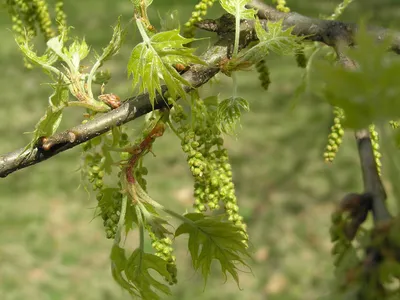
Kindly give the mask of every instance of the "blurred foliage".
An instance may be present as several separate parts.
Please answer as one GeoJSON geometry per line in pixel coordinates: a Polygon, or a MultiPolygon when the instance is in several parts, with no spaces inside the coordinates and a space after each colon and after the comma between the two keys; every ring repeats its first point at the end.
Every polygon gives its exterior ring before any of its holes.
{"type": "MultiPolygon", "coordinates": [[[[268,92],[264,92],[257,79],[257,73],[245,71],[238,74],[238,96],[249,100],[251,111],[243,116],[237,138],[228,140],[239,204],[248,224],[254,258],[251,265],[253,273],[240,273],[241,291],[234,282],[224,283],[224,278],[211,275],[205,292],[199,276],[192,270],[190,257],[182,240],[176,256],[186,257],[187,264],[179,266],[178,285],[172,289],[174,299],[315,299],[327,292],[332,274],[329,234],[330,214],[334,206],[345,193],[361,190],[361,176],[352,133],[344,135],[342,148],[332,166],[321,159],[333,119],[328,104],[305,98],[299,99],[296,108],[292,110],[291,101],[296,88],[301,82],[301,69],[297,68],[295,59],[270,55],[266,60],[269,67],[271,83],[268,92]]],[[[80,185],[79,164],[80,149],[76,148],[40,164],[17,172],[1,180],[0,191],[0,299],[8,300],[21,299],[130,299],[114,282],[110,274],[109,253],[111,242],[105,239],[101,221],[93,218],[96,200],[83,189],[75,189],[80,185]]],[[[51,87],[41,84],[48,79],[37,70],[26,71],[10,30],[11,23],[5,11],[0,9],[0,63],[2,70],[0,81],[3,108],[0,112],[1,154],[28,144],[31,135],[22,134],[31,131],[45,109],[51,87]]],[[[192,182],[185,160],[180,151],[179,141],[168,133],[154,144],[155,157],[148,157],[148,186],[151,196],[167,206],[181,211],[192,203],[192,182]]],[[[82,37],[98,52],[109,40],[110,28],[120,14],[122,23],[133,28],[134,24],[128,23],[132,15],[130,2],[126,0],[67,1],[68,24],[75,27],[74,32],[82,37]]],[[[358,0],[351,4],[340,19],[356,21],[366,13],[370,24],[399,27],[400,8],[397,0],[358,0]]],[[[132,93],[125,69],[130,54],[139,36],[130,29],[126,42],[118,56],[106,65],[114,75],[107,87],[123,99],[132,93]]],[[[312,0],[308,1],[292,0],[286,2],[292,11],[315,17],[331,14],[338,1],[312,0]]],[[[197,1],[166,0],[154,2],[156,10],[148,11],[154,27],[159,25],[159,16],[172,9],[179,9],[181,20],[186,20],[197,1]]],[[[221,74],[214,80],[215,84],[200,89],[203,94],[220,93],[222,97],[230,97],[231,90],[229,78],[221,74]]],[[[82,116],[67,109],[61,129],[80,123],[82,116]]],[[[138,244],[134,233],[126,242],[133,248],[138,244]]],[[[210,10],[210,17],[219,16],[223,9],[210,10]]],[[[383,165],[383,175],[390,194],[392,188],[386,177],[383,165]]],[[[126,125],[135,133],[135,123],[126,125]]]]}

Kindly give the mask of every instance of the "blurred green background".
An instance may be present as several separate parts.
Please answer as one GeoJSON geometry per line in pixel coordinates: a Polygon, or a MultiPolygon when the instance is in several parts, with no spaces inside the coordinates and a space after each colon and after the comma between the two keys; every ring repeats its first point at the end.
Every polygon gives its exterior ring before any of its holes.
{"type": "MultiPolygon", "coordinates": [[[[177,242],[179,283],[173,290],[172,299],[315,299],[327,293],[332,274],[329,233],[330,214],[335,205],[345,193],[362,190],[361,175],[354,141],[351,134],[347,134],[336,161],[331,165],[324,163],[322,155],[332,119],[330,107],[326,104],[305,98],[300,99],[295,110],[291,109],[294,91],[301,81],[302,70],[297,68],[294,58],[281,58],[273,56],[267,58],[270,67],[272,83],[268,92],[263,91],[254,72],[240,72],[239,94],[250,101],[252,112],[244,114],[237,141],[228,137],[226,144],[230,151],[238,197],[242,212],[248,225],[253,251],[252,273],[245,272],[240,275],[242,291],[230,280],[224,284],[224,278],[217,272],[211,277],[204,293],[201,278],[192,271],[184,239],[177,242]]],[[[77,171],[80,163],[80,151],[79,147],[40,164],[17,172],[0,181],[0,299],[17,300],[130,299],[115,283],[111,276],[108,256],[112,241],[105,239],[101,219],[92,219],[96,202],[80,185],[80,175],[77,171]]],[[[13,39],[10,20],[4,8],[0,12],[0,64],[1,68],[0,153],[5,153],[26,145],[30,137],[29,133],[44,112],[51,89],[44,84],[49,80],[38,70],[28,71],[23,68],[21,56],[13,39]]],[[[170,133],[155,143],[156,158],[150,157],[146,160],[149,168],[148,189],[153,198],[181,212],[190,209],[192,201],[192,181],[177,140],[170,133]]],[[[86,40],[97,52],[106,45],[112,33],[111,26],[121,14],[124,24],[128,24],[133,9],[129,0],[87,0],[82,1],[65,1],[69,24],[75,27],[73,33],[86,40]]],[[[356,0],[340,19],[356,21],[363,16],[369,17],[371,24],[399,27],[400,3],[394,0],[356,0]]],[[[126,63],[137,36],[132,28],[119,55],[105,66],[115,74],[107,89],[125,98],[130,96],[131,90],[126,75],[126,63]]],[[[288,0],[291,10],[310,16],[329,15],[340,1],[308,0],[288,0]]],[[[170,0],[156,1],[149,16],[158,24],[158,12],[161,16],[169,10],[178,9],[184,22],[196,1],[170,0]]],[[[202,89],[203,94],[218,93],[229,96],[231,80],[219,74],[217,84],[202,89]]],[[[63,129],[80,123],[82,116],[80,109],[68,109],[62,124],[63,129]]],[[[218,7],[212,11],[211,16],[218,16],[222,11],[218,7]]],[[[134,234],[128,244],[133,247],[136,243],[134,234]]]]}

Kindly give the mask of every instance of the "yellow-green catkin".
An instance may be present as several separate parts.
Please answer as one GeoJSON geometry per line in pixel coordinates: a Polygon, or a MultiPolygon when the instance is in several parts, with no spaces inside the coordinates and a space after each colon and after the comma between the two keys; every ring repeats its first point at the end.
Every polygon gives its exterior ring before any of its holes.
{"type": "Polygon", "coordinates": [[[216,0],[202,0],[195,6],[195,10],[193,11],[191,16],[189,20],[185,23],[184,28],[184,36],[189,37],[193,37],[194,35],[194,31],[195,29],[194,24],[202,20],[202,16],[203,17],[207,14],[207,10],[213,5],[216,0]]]}
{"type": "Polygon", "coordinates": [[[286,1],[284,0],[274,0],[273,2],[277,4],[276,7],[276,9],[282,12],[288,13],[289,11],[290,13],[290,9],[287,5],[286,1]]]}
{"type": "Polygon", "coordinates": [[[344,117],[343,110],[337,107],[334,107],[333,111],[334,119],[334,123],[331,127],[331,131],[328,137],[328,141],[324,154],[324,158],[326,162],[332,162],[334,159],[337,153],[342,142],[342,138],[344,134],[344,131],[342,127],[341,123],[344,117]]]}
{"type": "Polygon", "coordinates": [[[147,228],[150,238],[152,242],[152,246],[156,251],[155,255],[167,262],[167,270],[170,275],[170,278],[164,278],[171,286],[177,283],[177,274],[176,259],[174,255],[173,256],[172,240],[168,237],[159,238],[152,232],[150,228],[147,228]]]}
{"type": "Polygon", "coordinates": [[[343,0],[343,2],[338,5],[335,9],[333,14],[327,18],[325,19],[330,20],[335,20],[339,18],[339,17],[344,11],[349,4],[353,2],[353,0],[343,0]]]}
{"type": "Polygon", "coordinates": [[[14,3],[17,13],[19,17],[23,23],[24,28],[28,37],[32,37],[36,35],[36,31],[35,24],[37,17],[37,12],[31,4],[31,1],[23,0],[15,0],[14,3]]]}
{"type": "MultiPolygon", "coordinates": [[[[16,41],[20,44],[26,42],[26,40],[31,38],[36,35],[35,22],[35,11],[29,6],[25,0],[7,0],[6,3],[11,20],[13,24],[12,27],[13,33],[14,31],[16,41]]],[[[28,69],[32,69],[33,65],[29,63],[26,57],[24,57],[24,66],[28,69]]]]}
{"type": "Polygon", "coordinates": [[[260,60],[255,66],[257,71],[259,75],[259,79],[263,88],[263,89],[268,90],[268,88],[271,82],[270,77],[269,69],[267,64],[265,60],[260,60]]]}
{"type": "MultiPolygon", "coordinates": [[[[53,37],[56,33],[52,27],[52,21],[46,0],[6,0],[6,4],[13,24],[12,28],[15,35],[15,38],[18,43],[25,43],[37,35],[37,28],[39,28],[46,41],[53,37]]],[[[55,9],[56,13],[57,27],[66,26],[66,19],[65,14],[63,11],[63,0],[57,0],[55,9]]],[[[24,63],[27,68],[32,68],[32,66],[24,56],[24,63]]]]}
{"type": "Polygon", "coordinates": [[[58,34],[61,34],[67,27],[67,22],[66,15],[64,11],[64,0],[57,0],[55,7],[55,8],[56,17],[55,18],[57,26],[58,34]]]}
{"type": "Polygon", "coordinates": [[[376,132],[375,124],[374,126],[373,124],[369,126],[370,137],[373,150],[373,152],[377,168],[378,174],[381,175],[381,169],[382,165],[381,160],[381,156],[379,142],[379,135],[377,131],[376,132]]]}
{"type": "Polygon", "coordinates": [[[34,9],[36,13],[35,13],[38,25],[45,38],[45,40],[48,40],[55,35],[55,33],[52,28],[52,23],[46,1],[42,0],[32,0],[33,8],[34,9]]]}
{"type": "Polygon", "coordinates": [[[247,244],[248,240],[248,236],[246,232],[246,225],[243,218],[240,214],[234,187],[232,169],[230,164],[227,150],[223,146],[224,141],[218,128],[215,123],[216,115],[216,111],[210,111],[201,99],[194,98],[191,115],[196,122],[193,126],[185,121],[186,117],[181,106],[175,105],[171,115],[171,119],[178,124],[177,133],[182,134],[181,141],[182,150],[187,154],[187,162],[194,178],[194,208],[196,212],[202,212],[219,210],[222,204],[228,220],[235,224],[238,228],[242,229],[243,239],[243,243],[247,244]]]}

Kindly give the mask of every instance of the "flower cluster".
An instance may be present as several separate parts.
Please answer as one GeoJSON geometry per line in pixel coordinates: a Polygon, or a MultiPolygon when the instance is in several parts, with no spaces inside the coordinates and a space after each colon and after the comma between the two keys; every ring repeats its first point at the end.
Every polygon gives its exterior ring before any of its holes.
{"type": "MultiPolygon", "coordinates": [[[[178,134],[182,134],[181,139],[181,145],[183,150],[187,155],[187,161],[192,174],[194,178],[194,194],[195,200],[194,207],[197,212],[211,211],[220,209],[222,205],[229,220],[246,231],[246,226],[243,221],[243,217],[239,213],[233,180],[232,179],[232,169],[230,164],[227,150],[223,147],[223,139],[216,123],[216,111],[208,108],[202,99],[196,99],[192,105],[192,118],[196,121],[191,124],[184,123],[187,118],[181,106],[175,106],[172,115],[172,120],[179,123],[179,129],[175,130],[178,134]]],[[[247,241],[247,233],[244,237],[244,241],[247,241]]]]}
{"type": "Polygon", "coordinates": [[[375,128],[375,124],[374,126],[373,124],[369,126],[370,137],[374,155],[375,160],[377,169],[379,175],[381,175],[381,169],[382,165],[381,160],[381,156],[379,142],[379,137],[378,133],[375,128]]]}
{"type": "Polygon", "coordinates": [[[332,162],[334,159],[337,153],[342,142],[342,138],[344,134],[344,131],[342,127],[341,123],[344,117],[342,109],[338,108],[339,107],[334,107],[333,113],[334,115],[334,123],[331,128],[331,132],[328,137],[328,143],[326,147],[326,149],[324,153],[324,158],[326,162],[332,162]]]}
{"type": "Polygon", "coordinates": [[[32,2],[36,15],[38,25],[46,40],[47,40],[54,36],[56,34],[55,33],[51,27],[52,23],[46,1],[42,0],[33,0],[32,2]]]}
{"type": "Polygon", "coordinates": [[[64,0],[57,0],[55,7],[56,18],[55,18],[56,20],[58,32],[61,33],[67,26],[66,15],[64,11],[64,0]]]}
{"type": "Polygon", "coordinates": [[[111,194],[107,195],[103,192],[99,192],[96,197],[98,201],[98,206],[100,209],[100,214],[103,220],[103,223],[107,239],[114,239],[117,232],[119,219],[120,219],[121,208],[123,195],[120,191],[114,190],[111,194]]]}
{"type": "Polygon", "coordinates": [[[277,4],[276,9],[282,12],[288,13],[289,11],[290,13],[290,9],[291,8],[287,7],[286,1],[284,0],[274,0],[273,2],[277,4]]]}
{"type": "Polygon", "coordinates": [[[187,37],[193,37],[194,35],[194,31],[195,29],[194,24],[202,20],[202,17],[206,15],[207,13],[208,8],[212,6],[216,0],[202,0],[195,6],[195,10],[192,13],[192,15],[190,19],[185,23],[184,35],[187,37]]]}
{"type": "Polygon", "coordinates": [[[93,190],[95,190],[102,189],[104,185],[103,180],[105,173],[104,169],[105,165],[105,157],[103,156],[99,153],[96,153],[92,154],[87,154],[85,158],[85,159],[87,166],[87,174],[86,174],[89,182],[92,183],[93,190]]]}
{"type": "MultiPolygon", "coordinates": [[[[48,40],[54,36],[55,36],[55,32],[52,27],[52,22],[46,0],[7,0],[6,4],[13,24],[12,29],[15,34],[18,43],[23,43],[28,39],[30,39],[37,35],[37,27],[39,28],[46,40],[48,40]]],[[[61,28],[66,28],[66,16],[63,10],[63,0],[57,0],[55,8],[59,32],[61,32],[61,28]]],[[[24,57],[25,66],[28,68],[32,68],[32,66],[24,57]]]]}
{"type": "Polygon", "coordinates": [[[270,84],[271,83],[269,70],[265,60],[260,60],[255,66],[257,71],[259,75],[259,79],[263,88],[263,89],[268,90],[268,88],[270,84]]]}
{"type": "Polygon", "coordinates": [[[156,251],[155,255],[161,258],[167,262],[167,269],[171,277],[172,278],[165,278],[170,285],[177,284],[177,274],[176,259],[173,255],[172,240],[167,237],[160,238],[155,235],[149,228],[147,228],[150,238],[152,242],[152,246],[156,251]]]}

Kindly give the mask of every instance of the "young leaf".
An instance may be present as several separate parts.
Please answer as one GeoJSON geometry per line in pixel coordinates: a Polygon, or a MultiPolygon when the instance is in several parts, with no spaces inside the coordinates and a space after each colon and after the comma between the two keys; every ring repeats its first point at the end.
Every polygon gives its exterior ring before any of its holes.
{"type": "Polygon", "coordinates": [[[57,74],[61,74],[61,72],[56,69],[56,68],[52,66],[58,59],[58,57],[53,51],[47,50],[45,54],[41,56],[39,56],[32,50],[32,46],[26,41],[23,43],[19,43],[17,40],[17,43],[20,49],[27,58],[32,62],[40,66],[45,70],[48,72],[57,74]]]}
{"type": "Polygon", "coordinates": [[[252,2],[249,0],[220,0],[220,3],[224,10],[233,15],[237,18],[242,19],[254,19],[254,16],[256,12],[254,9],[248,9],[244,6],[250,2],[252,2]]]}
{"type": "Polygon", "coordinates": [[[139,293],[138,289],[127,280],[124,278],[123,274],[125,270],[127,263],[127,258],[126,258],[124,249],[120,248],[117,244],[114,244],[112,248],[110,256],[111,262],[111,267],[112,275],[115,281],[123,288],[128,291],[131,295],[135,297],[139,297],[139,293]]]}
{"type": "Polygon", "coordinates": [[[161,258],[155,255],[143,252],[143,249],[136,249],[127,260],[123,272],[129,282],[131,290],[136,289],[142,300],[156,300],[161,299],[157,291],[167,295],[171,294],[170,288],[166,285],[162,283],[152,276],[149,271],[154,270],[155,271],[164,278],[170,278],[171,276],[167,269],[167,262],[161,258]]]}
{"type": "Polygon", "coordinates": [[[133,50],[128,65],[128,75],[132,75],[133,79],[133,88],[139,86],[139,93],[148,91],[151,103],[154,108],[154,100],[156,96],[156,92],[161,93],[161,86],[160,79],[164,81],[168,88],[169,95],[174,99],[178,97],[185,97],[185,92],[182,85],[190,85],[187,81],[180,76],[173,66],[175,64],[179,64],[188,65],[193,63],[198,64],[205,64],[198,57],[193,54],[194,50],[183,46],[195,40],[186,38],[179,35],[179,30],[175,30],[162,32],[156,34],[150,38],[146,34],[143,29],[143,25],[139,22],[137,22],[139,29],[142,28],[141,33],[144,41],[136,46],[133,50]]]}
{"type": "Polygon", "coordinates": [[[256,63],[265,58],[266,54],[267,54],[271,51],[276,53],[279,55],[293,55],[299,50],[301,46],[299,42],[303,39],[292,34],[293,27],[283,29],[282,25],[283,19],[275,23],[271,22],[267,22],[268,31],[264,30],[258,18],[255,23],[255,28],[259,43],[247,51],[240,55],[239,61],[249,61],[253,63],[256,63]]]}
{"type": "Polygon", "coordinates": [[[240,29],[240,19],[254,19],[256,11],[253,9],[246,9],[244,6],[250,2],[250,0],[220,0],[221,6],[229,13],[235,16],[235,38],[233,52],[233,56],[236,57],[238,53],[239,49],[240,29]]]}
{"type": "Polygon", "coordinates": [[[86,40],[82,40],[82,43],[77,40],[76,40],[69,46],[68,50],[64,49],[65,54],[66,53],[67,57],[70,57],[73,64],[75,68],[75,70],[79,70],[80,64],[81,61],[89,54],[90,50],[88,46],[85,41],[86,40]]]}
{"type": "Polygon", "coordinates": [[[39,138],[43,136],[46,137],[53,135],[56,131],[61,121],[62,117],[62,111],[68,101],[69,93],[67,86],[61,83],[52,85],[54,89],[53,94],[49,98],[49,105],[46,110],[45,114],[38,122],[35,127],[34,134],[32,140],[26,148],[33,147],[39,138]]]}
{"type": "Polygon", "coordinates": [[[250,110],[248,101],[240,97],[231,97],[224,100],[219,103],[217,110],[217,122],[218,126],[222,132],[229,134],[234,134],[235,130],[237,124],[240,120],[242,110],[249,112],[248,111],[250,110]]]}
{"type": "MultiPolygon", "coordinates": [[[[120,22],[120,18],[118,18],[118,20],[117,24],[113,29],[113,34],[111,39],[109,43],[106,48],[103,49],[103,53],[99,56],[97,58],[98,64],[101,66],[106,60],[110,59],[113,55],[117,54],[123,42],[124,34],[123,30],[121,29],[120,22]]],[[[94,70],[92,69],[91,73],[94,73],[97,69],[97,68],[94,70]]]]}
{"type": "Polygon", "coordinates": [[[232,276],[239,286],[238,265],[247,266],[244,258],[249,257],[244,241],[244,237],[242,229],[220,216],[208,216],[198,213],[190,213],[183,216],[191,221],[184,223],[178,227],[175,233],[176,237],[183,234],[189,234],[188,246],[191,256],[193,266],[195,270],[201,270],[204,279],[204,283],[206,284],[212,261],[217,260],[220,264],[222,272],[227,280],[227,272],[232,276]]]}

